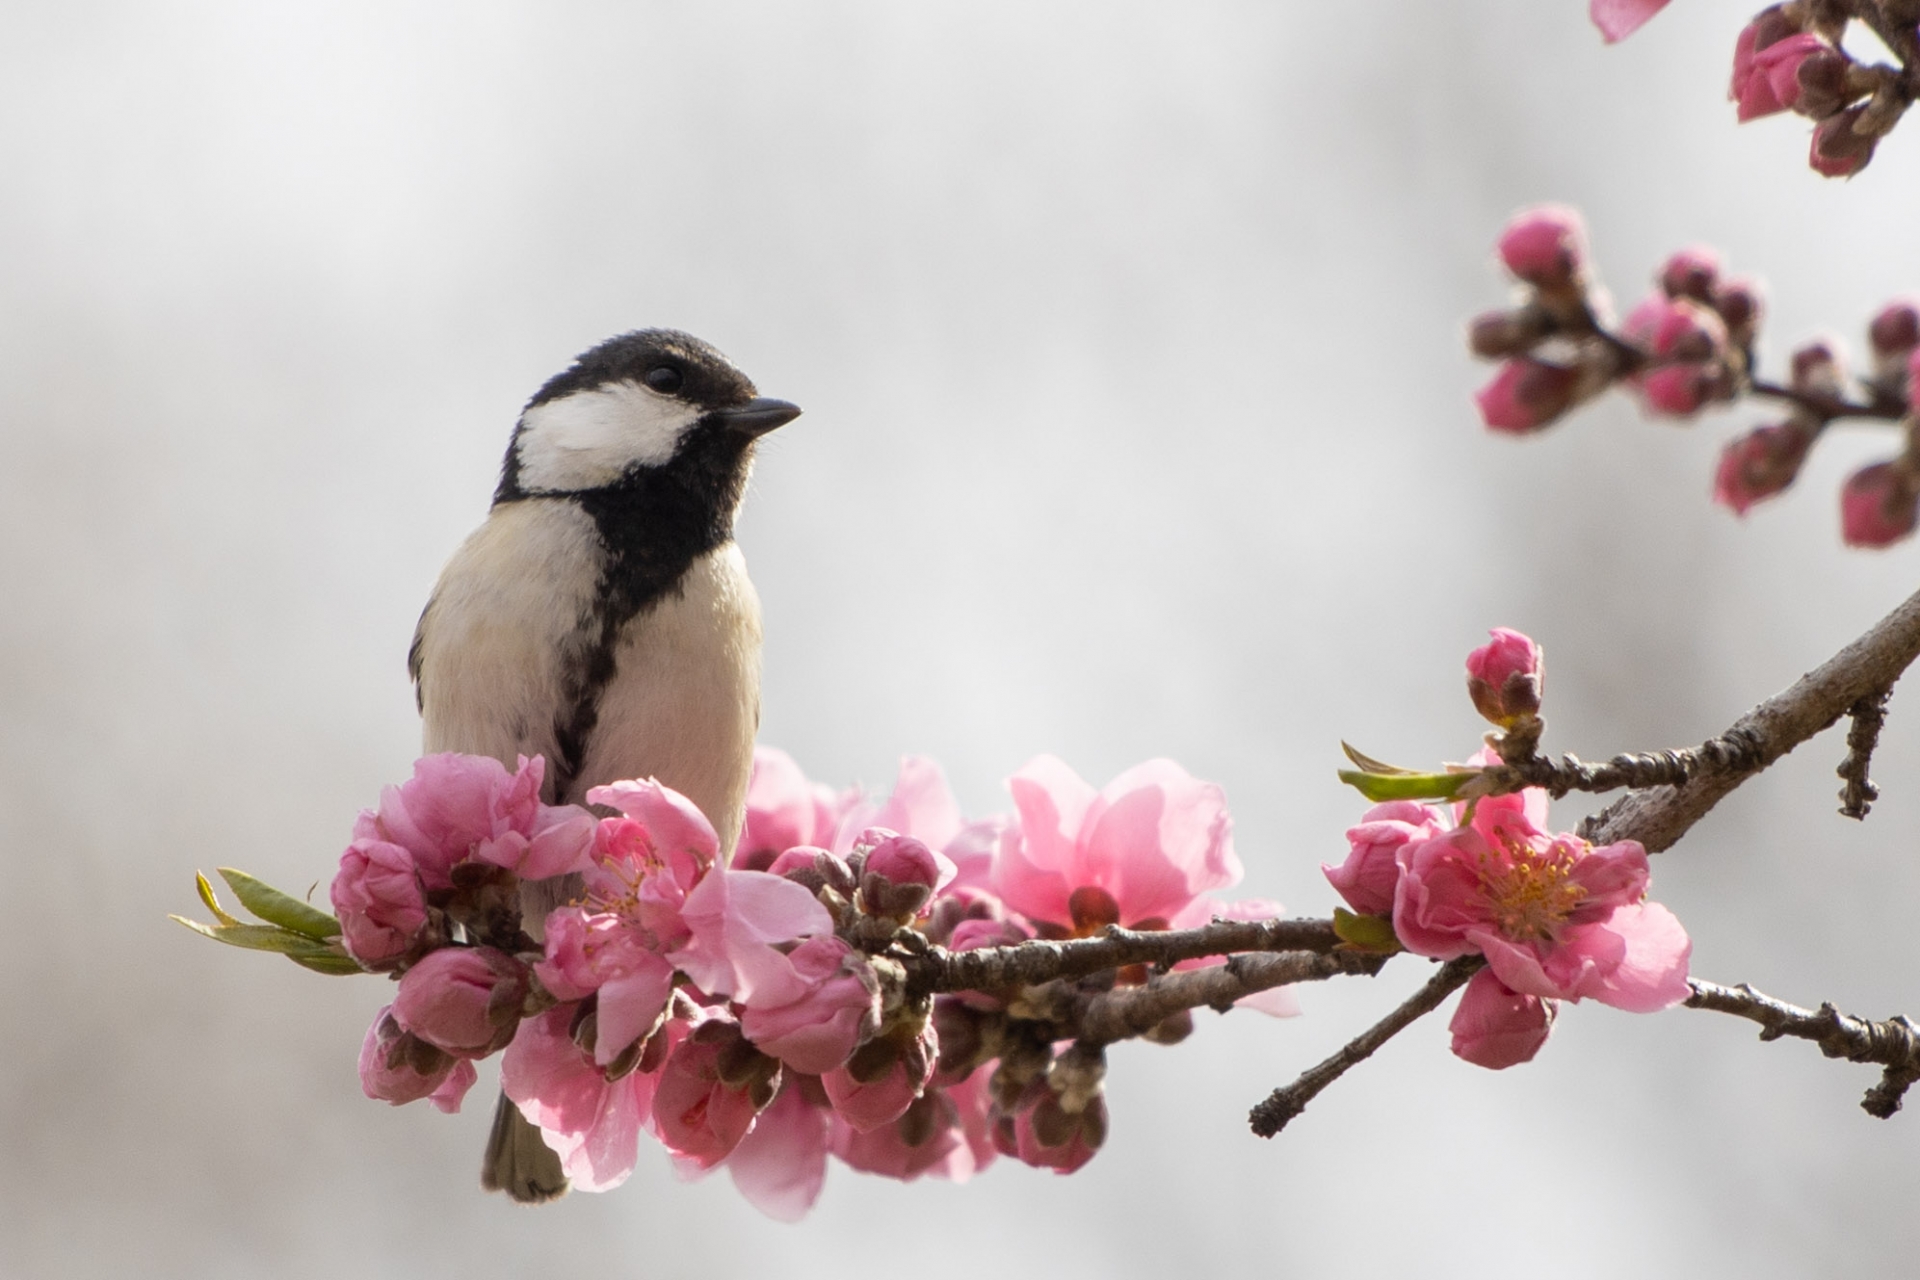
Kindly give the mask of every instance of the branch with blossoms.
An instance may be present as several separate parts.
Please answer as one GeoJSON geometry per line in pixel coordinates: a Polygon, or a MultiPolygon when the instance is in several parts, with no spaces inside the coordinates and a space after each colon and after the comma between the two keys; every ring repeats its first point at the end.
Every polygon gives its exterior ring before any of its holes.
{"type": "Polygon", "coordinates": [[[1534,433],[1613,387],[1628,390],[1651,416],[1687,421],[1705,408],[1750,399],[1778,404],[1785,416],[1731,440],[1722,454],[1714,482],[1714,499],[1739,514],[1790,487],[1816,441],[1832,427],[1847,422],[1895,432],[1899,452],[1852,474],[1841,492],[1842,535],[1849,545],[1880,548],[1907,537],[1920,521],[1920,417],[1909,393],[1920,364],[1920,305],[1901,299],[1886,305],[1866,327],[1872,366],[1863,376],[1849,376],[1842,346],[1833,338],[1811,341],[1794,350],[1785,383],[1761,377],[1755,346],[1764,310],[1758,281],[1724,276],[1716,252],[1697,246],[1675,252],[1656,274],[1656,289],[1616,325],[1591,262],[1585,229],[1577,211],[1548,204],[1519,212],[1498,239],[1498,255],[1518,286],[1514,305],[1478,316],[1470,325],[1469,346],[1477,356],[1502,362],[1493,380],[1475,395],[1482,419],[1491,430],[1518,435],[1534,433]]]}
{"type": "MultiPolygon", "coordinates": [[[[1762,10],[1736,36],[1729,93],[1742,123],[1787,111],[1813,121],[1808,165],[1825,177],[1851,177],[1869,165],[1880,140],[1889,133],[1920,94],[1920,4],[1912,0],[1791,0],[1762,10]],[[1844,47],[1855,23],[1879,41],[1894,62],[1863,62],[1844,47]]],[[[1590,16],[1610,43],[1631,35],[1667,5],[1668,0],[1590,0],[1590,16]]]]}
{"type": "Polygon", "coordinates": [[[632,1173],[644,1132],[693,1173],[725,1167],[752,1202],[783,1220],[801,1217],[820,1192],[829,1158],[881,1176],[968,1178],[1003,1156],[1070,1174],[1105,1144],[1107,1049],[1130,1039],[1171,1046],[1193,1034],[1196,1009],[1297,1013],[1296,986],[1376,973],[1406,954],[1442,962],[1419,992],[1252,1110],[1254,1132],[1272,1137],[1320,1092],[1460,991],[1450,1026],[1453,1053],[1490,1069],[1523,1064],[1541,1051],[1564,1005],[1589,999],[1635,1013],[1687,1004],[1756,1019],[1766,1038],[1810,1038],[1829,1054],[1884,1067],[1866,1107],[1889,1116],[1920,1071],[1920,1040],[1903,1017],[1879,1023],[1692,979],[1687,931],[1649,896],[1649,850],[1665,848],[1743,780],[1850,712],[1856,721],[1842,775],[1861,790],[1886,689],[1920,653],[1920,594],[1845,650],[1713,741],[1734,747],[1619,757],[1599,768],[1541,755],[1544,654],[1529,638],[1502,629],[1467,659],[1467,694],[1492,731],[1471,761],[1423,773],[1360,755],[1343,777],[1375,803],[1349,832],[1346,861],[1322,869],[1345,904],[1328,919],[1283,919],[1277,902],[1214,898],[1242,878],[1223,793],[1167,761],[1148,761],[1096,791],[1054,757],[1034,759],[1009,779],[1013,813],[968,823],[934,763],[910,757],[885,798],[818,786],[780,751],[757,751],[742,843],[729,861],[704,814],[654,781],[619,782],[588,793],[610,816],[542,802],[543,762],[431,755],[359,819],[331,889],[332,916],[230,869],[221,873],[258,925],[228,913],[204,878],[199,890],[216,923],[188,925],[232,945],[276,951],[319,973],[382,972],[399,984],[368,1030],[358,1068],[369,1098],[458,1110],[483,1058],[500,1054],[502,1087],[583,1191],[609,1190],[632,1173]],[[1548,824],[1549,791],[1627,787],[1628,798],[1569,833],[1548,824]],[[574,899],[530,920],[527,888],[578,876],[574,899]]]}

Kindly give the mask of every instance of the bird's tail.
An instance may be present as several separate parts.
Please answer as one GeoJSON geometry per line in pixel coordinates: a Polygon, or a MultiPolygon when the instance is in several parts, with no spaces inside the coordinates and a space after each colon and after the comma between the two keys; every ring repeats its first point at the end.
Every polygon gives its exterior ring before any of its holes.
{"type": "Polygon", "coordinates": [[[538,1128],[527,1120],[503,1092],[499,1098],[481,1172],[481,1186],[487,1191],[504,1191],[515,1203],[542,1204],[559,1198],[567,1192],[569,1183],[563,1171],[558,1154],[546,1145],[538,1128]]]}

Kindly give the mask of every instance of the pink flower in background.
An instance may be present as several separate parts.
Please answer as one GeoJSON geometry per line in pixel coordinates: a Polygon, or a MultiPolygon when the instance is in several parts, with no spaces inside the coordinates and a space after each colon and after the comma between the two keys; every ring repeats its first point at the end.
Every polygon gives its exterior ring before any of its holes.
{"type": "Polygon", "coordinates": [[[1493,628],[1490,642],[1472,651],[1466,661],[1469,696],[1482,716],[1494,724],[1508,728],[1524,717],[1536,716],[1540,710],[1544,672],[1544,657],[1540,646],[1523,634],[1507,628],[1493,628]]]}
{"type": "Polygon", "coordinates": [[[1020,826],[1005,833],[993,869],[993,887],[1009,908],[1063,932],[1091,932],[1109,921],[1133,927],[1163,927],[1207,891],[1238,883],[1244,871],[1231,843],[1231,822],[1221,787],[1195,779],[1171,760],[1153,760],[1128,770],[1098,792],[1056,757],[1040,755],[1008,780],[1019,814],[1020,826]]]}
{"type": "Polygon", "coordinates": [[[425,895],[413,857],[404,847],[382,839],[356,839],[343,855],[329,894],[337,917],[341,922],[344,945],[356,961],[372,971],[392,967],[411,950],[427,922],[425,895]]]}
{"type": "Polygon", "coordinates": [[[832,849],[844,855],[850,853],[866,828],[882,828],[919,840],[952,865],[951,873],[945,867],[936,892],[957,888],[986,887],[991,875],[991,863],[1000,834],[1010,823],[1003,815],[967,822],[939,764],[923,755],[903,757],[894,784],[885,801],[860,799],[843,810],[832,849]]]}
{"type": "Polygon", "coordinates": [[[1483,969],[1470,979],[1449,1026],[1452,1052],[1467,1061],[1496,1071],[1531,1060],[1548,1039],[1556,1012],[1555,1002],[1534,995],[1520,995],[1509,988],[1489,969],[1483,969]]]}
{"type": "Polygon", "coordinates": [[[1502,362],[1492,382],[1475,393],[1475,401],[1486,427],[1508,433],[1525,433],[1544,427],[1570,409],[1579,398],[1581,370],[1522,356],[1502,362]]]}
{"type": "Polygon", "coordinates": [[[1383,915],[1391,913],[1400,872],[1399,855],[1406,846],[1431,838],[1445,828],[1440,812],[1415,801],[1395,801],[1374,805],[1363,814],[1360,823],[1346,832],[1351,849],[1347,860],[1338,867],[1322,864],[1322,872],[1355,912],[1365,915],[1383,915]]]}
{"type": "Polygon", "coordinates": [[[401,979],[392,1008],[394,1017],[404,1029],[456,1057],[478,1059],[499,1051],[511,1041],[530,987],[528,969],[512,956],[491,947],[450,946],[434,950],[411,967],[401,979]]]}
{"type": "Polygon", "coordinates": [[[457,1113],[467,1090],[475,1083],[478,1074],[470,1061],[452,1056],[402,1028],[387,1005],[376,1014],[364,1040],[358,1067],[364,1093],[370,1098],[400,1105],[427,1097],[443,1113],[457,1113]]]}
{"type": "Polygon", "coordinates": [[[1668,0],[1590,0],[1590,18],[1609,43],[1616,42],[1632,34],[1664,8],[1668,0]]]}
{"type": "Polygon", "coordinates": [[[858,801],[857,791],[835,792],[824,785],[810,781],[790,755],[776,748],[757,746],[748,788],[744,830],[732,860],[736,870],[765,870],[778,855],[795,846],[831,846],[841,816],[858,801]]]}
{"type": "Polygon", "coordinates": [[[880,997],[878,983],[865,959],[841,938],[829,935],[807,939],[785,956],[804,989],[796,999],[782,1004],[748,1003],[741,1016],[741,1032],[762,1052],[805,1074],[820,1075],[840,1067],[857,1047],[873,1034],[879,1025],[880,997]]]}
{"type": "Polygon", "coordinates": [[[1891,461],[1871,465],[1854,473],[1847,479],[1842,492],[1842,516],[1843,538],[1849,546],[1884,547],[1911,535],[1920,519],[1920,485],[1904,463],[1891,461]]]}
{"type": "Polygon", "coordinates": [[[1541,288],[1565,287],[1574,283],[1585,272],[1588,254],[1586,230],[1580,212],[1567,206],[1548,204],[1522,209],[1507,224],[1497,242],[1497,251],[1505,267],[1517,278],[1541,288]]]}
{"type": "Polygon", "coordinates": [[[1592,999],[1632,1012],[1652,1012],[1685,999],[1689,941],[1678,921],[1664,907],[1643,901],[1648,881],[1646,852],[1632,840],[1597,848],[1572,836],[1551,836],[1514,808],[1487,809],[1483,801],[1471,824],[1404,849],[1393,920],[1396,936],[1410,951],[1438,959],[1484,953],[1492,972],[1514,992],[1546,998],[1592,999]]]}

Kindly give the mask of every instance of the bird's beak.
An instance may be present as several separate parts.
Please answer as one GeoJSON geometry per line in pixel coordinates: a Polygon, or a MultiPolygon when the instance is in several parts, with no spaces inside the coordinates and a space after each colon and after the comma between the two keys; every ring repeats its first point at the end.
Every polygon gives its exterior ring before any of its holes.
{"type": "Polygon", "coordinates": [[[724,427],[750,437],[757,437],[784,425],[800,415],[802,410],[792,403],[770,397],[758,397],[740,406],[712,411],[710,417],[724,427]]]}

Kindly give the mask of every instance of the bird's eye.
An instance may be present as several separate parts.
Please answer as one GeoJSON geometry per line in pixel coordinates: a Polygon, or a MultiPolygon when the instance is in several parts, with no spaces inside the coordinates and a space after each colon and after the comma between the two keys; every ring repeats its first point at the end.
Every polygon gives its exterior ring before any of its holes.
{"type": "Polygon", "coordinates": [[[680,389],[682,384],[682,375],[677,369],[663,365],[647,370],[643,379],[647,387],[656,392],[667,395],[672,395],[680,389]]]}

